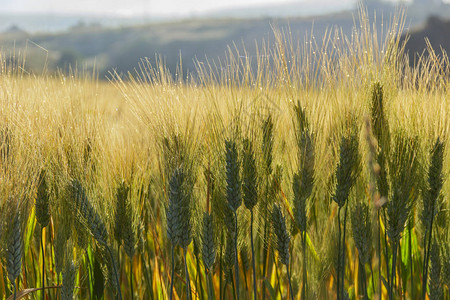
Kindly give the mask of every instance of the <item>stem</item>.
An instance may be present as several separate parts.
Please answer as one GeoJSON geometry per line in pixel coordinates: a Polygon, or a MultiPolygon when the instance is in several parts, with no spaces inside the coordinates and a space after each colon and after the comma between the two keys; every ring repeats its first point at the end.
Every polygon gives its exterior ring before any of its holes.
{"type": "Polygon", "coordinates": [[[225,279],[223,291],[223,293],[221,293],[221,299],[225,299],[226,294],[226,290],[228,282],[228,281],[229,280],[225,279]]]}
{"type": "MultiPolygon", "coordinates": [[[[399,295],[403,295],[403,290],[402,273],[401,264],[399,264],[395,267],[397,268],[398,276],[398,287],[397,289],[399,293],[399,295]]],[[[399,242],[397,247],[398,257],[402,258],[401,257],[401,243],[399,242]]]]}
{"type": "Polygon", "coordinates": [[[344,292],[345,272],[345,246],[346,228],[347,214],[348,206],[348,202],[347,200],[344,214],[343,235],[342,246],[342,257],[341,261],[342,265],[341,272],[342,272],[341,289],[340,288],[341,295],[341,299],[344,299],[344,292]]]}
{"type": "MultiPolygon", "coordinates": [[[[384,232],[385,251],[386,265],[387,272],[387,277],[388,287],[390,287],[392,285],[390,280],[389,263],[388,248],[387,235],[386,228],[384,232]]],[[[386,214],[384,210],[384,220],[386,220],[386,214]]],[[[380,296],[381,298],[381,293],[380,296]]]]}
{"type": "Polygon", "coordinates": [[[252,259],[253,277],[253,290],[254,300],[258,299],[257,298],[257,294],[256,277],[255,257],[254,251],[253,236],[253,210],[254,209],[250,210],[251,215],[250,232],[251,247],[252,255],[252,259]]]}
{"type": "Polygon", "coordinates": [[[422,299],[425,299],[426,292],[427,288],[428,270],[429,263],[430,251],[432,236],[432,230],[433,220],[433,216],[432,216],[430,225],[430,229],[428,235],[428,244],[426,254],[426,258],[425,256],[426,261],[423,280],[422,297],[422,299]]]}
{"type": "Polygon", "coordinates": [[[365,267],[363,263],[362,263],[360,259],[358,259],[359,263],[360,272],[362,287],[363,295],[363,299],[368,299],[367,288],[367,281],[365,267]]]}
{"type": "Polygon", "coordinates": [[[43,237],[44,231],[44,227],[41,226],[41,243],[42,261],[42,296],[42,300],[46,299],[45,298],[45,262],[44,245],[43,237]]]}
{"type": "Polygon", "coordinates": [[[340,277],[341,271],[340,273],[341,257],[341,232],[340,217],[341,207],[339,207],[338,212],[338,249],[337,268],[337,298],[338,300],[341,299],[340,294],[340,277]]]}
{"type": "Polygon", "coordinates": [[[303,270],[302,283],[303,281],[302,295],[301,299],[308,299],[306,298],[307,296],[307,265],[306,258],[307,260],[306,253],[306,232],[305,230],[302,234],[301,232],[302,241],[303,261],[303,270]]]}
{"type": "Polygon", "coordinates": [[[109,246],[105,244],[105,246],[108,251],[110,255],[111,263],[113,267],[114,274],[115,274],[118,291],[118,298],[121,300],[122,300],[122,295],[121,290],[120,283],[119,279],[118,274],[114,260],[113,254],[109,246]]]}
{"type": "Polygon", "coordinates": [[[131,299],[135,298],[134,297],[133,284],[133,263],[132,261],[133,257],[130,257],[130,283],[131,295],[131,299]]]}
{"type": "Polygon", "coordinates": [[[412,250],[412,235],[411,230],[412,232],[411,223],[411,218],[408,223],[409,237],[409,257],[410,263],[411,289],[411,299],[415,299],[414,296],[414,282],[413,269],[412,250]]]}
{"type": "Polygon", "coordinates": [[[393,259],[391,269],[391,275],[392,273],[391,279],[391,283],[389,286],[389,299],[394,299],[393,296],[393,292],[395,283],[395,279],[396,271],[395,271],[397,255],[397,242],[396,240],[393,244],[393,252],[392,250],[393,259]]]}
{"type": "Polygon", "coordinates": [[[16,300],[16,292],[17,288],[16,290],[16,284],[14,279],[13,284],[14,292],[13,299],[16,300]]]}
{"type": "MultiPolygon", "coordinates": [[[[197,247],[194,246],[195,255],[196,259],[197,275],[196,284],[198,280],[199,287],[200,293],[200,298],[203,300],[204,298],[202,283],[202,279],[200,265],[200,261],[198,255],[198,253],[199,252],[195,251],[197,247]]],[[[198,290],[197,286],[196,289],[198,290]]],[[[195,239],[194,242],[195,244],[195,239]]]]}
{"type": "Polygon", "coordinates": [[[183,249],[184,257],[185,266],[186,282],[186,294],[187,298],[185,299],[189,300],[191,299],[190,294],[191,294],[190,283],[189,274],[187,264],[186,255],[187,249],[183,249]]]}
{"type": "Polygon", "coordinates": [[[169,300],[172,300],[173,298],[173,293],[174,275],[174,245],[172,245],[171,252],[172,262],[171,279],[170,289],[169,296],[169,300]]]}
{"type": "Polygon", "coordinates": [[[213,300],[214,298],[214,289],[212,279],[212,274],[205,266],[205,274],[206,278],[207,290],[208,300],[213,300]]]}
{"type": "MultiPolygon", "coordinates": [[[[231,280],[232,287],[233,293],[233,298],[234,300],[238,299],[236,297],[236,291],[235,284],[233,280],[231,280]]],[[[231,273],[231,270],[230,271],[231,273]]]]}
{"type": "Polygon", "coordinates": [[[375,293],[374,277],[373,268],[371,262],[370,264],[370,260],[369,263],[371,274],[371,278],[372,288],[375,293]]]}
{"type": "MultiPolygon", "coordinates": [[[[278,270],[278,268],[277,264],[274,265],[275,269],[276,281],[277,282],[276,287],[277,288],[280,295],[282,295],[281,286],[281,282],[278,270]]],[[[271,253],[273,261],[277,261],[275,259],[275,253],[273,252],[271,253]]]]}
{"type": "MultiPolygon", "coordinates": [[[[294,296],[291,282],[291,279],[289,267],[289,262],[286,266],[287,270],[288,281],[289,285],[290,295],[291,300],[294,300],[294,296]]],[[[304,299],[306,298],[301,298],[304,299]]]]}
{"type": "MultiPolygon", "coordinates": [[[[380,300],[381,298],[382,294],[381,271],[381,265],[382,263],[381,258],[382,260],[381,253],[381,236],[380,238],[381,232],[380,213],[378,209],[377,214],[377,224],[378,222],[377,231],[377,245],[378,265],[378,283],[377,281],[378,287],[378,296],[380,300]]],[[[373,276],[372,274],[372,278],[373,280],[373,276]]],[[[375,291],[375,287],[373,287],[374,289],[375,291]]],[[[372,266],[371,269],[372,271],[372,266]]],[[[372,273],[373,275],[373,270],[372,273]]]]}
{"type": "MultiPolygon", "coordinates": [[[[221,300],[223,299],[222,294],[222,285],[223,281],[222,270],[222,257],[223,241],[224,235],[222,230],[221,235],[220,252],[219,269],[219,299],[221,300]]],[[[226,286],[226,283],[225,284],[226,286]]]]}
{"type": "Polygon", "coordinates": [[[434,212],[435,202],[433,202],[432,209],[433,207],[431,218],[428,236],[428,245],[426,251],[426,257],[425,255],[426,261],[425,268],[424,272],[422,294],[422,299],[425,299],[426,292],[427,286],[428,269],[430,253],[429,254],[430,250],[432,237],[432,232],[434,216],[434,212]]]}
{"type": "Polygon", "coordinates": [[[238,300],[239,298],[239,266],[238,260],[237,241],[237,237],[238,233],[237,228],[237,215],[236,211],[234,211],[235,221],[235,272],[236,290],[236,295],[238,300]]]}
{"type": "MultiPolygon", "coordinates": [[[[263,275],[262,273],[263,280],[266,276],[266,262],[268,255],[268,247],[265,247],[267,240],[268,240],[269,232],[268,220],[266,218],[264,225],[264,229],[263,248],[263,275]]],[[[265,300],[266,296],[265,287],[265,281],[263,281],[262,284],[262,300],[265,300]]]]}

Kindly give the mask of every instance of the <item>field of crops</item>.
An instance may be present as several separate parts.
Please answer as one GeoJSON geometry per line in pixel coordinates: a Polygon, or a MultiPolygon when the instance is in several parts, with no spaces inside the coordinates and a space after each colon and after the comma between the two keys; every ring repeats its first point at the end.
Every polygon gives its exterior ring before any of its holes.
{"type": "Polygon", "coordinates": [[[31,75],[21,68],[21,60],[0,59],[0,299],[293,299],[450,299],[450,64],[447,56],[437,56],[430,48],[412,68],[399,40],[404,18],[400,15],[384,26],[385,32],[375,32],[362,11],[352,36],[344,37],[336,29],[317,41],[312,35],[303,45],[286,29],[274,29],[273,40],[260,43],[258,54],[242,53],[231,46],[227,61],[198,63],[197,76],[185,78],[169,74],[161,61],[143,60],[139,71],[126,76],[112,73],[107,83],[87,74],[31,75]]]}

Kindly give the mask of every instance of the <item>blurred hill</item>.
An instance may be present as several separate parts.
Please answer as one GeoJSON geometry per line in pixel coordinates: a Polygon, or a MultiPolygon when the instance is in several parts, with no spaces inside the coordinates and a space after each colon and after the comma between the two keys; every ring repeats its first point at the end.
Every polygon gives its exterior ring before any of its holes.
{"type": "Polygon", "coordinates": [[[95,65],[101,77],[105,76],[110,70],[115,69],[120,73],[130,71],[137,67],[140,59],[146,57],[154,61],[155,54],[161,54],[169,69],[174,73],[181,56],[184,71],[194,70],[194,59],[200,60],[224,58],[228,46],[236,44],[238,49],[242,50],[245,45],[248,55],[254,55],[256,51],[256,44],[263,40],[273,42],[273,27],[285,28],[289,27],[293,37],[301,41],[306,33],[313,31],[315,36],[320,37],[324,34],[327,28],[340,27],[347,33],[351,32],[354,20],[351,12],[344,12],[325,16],[282,19],[265,18],[261,19],[210,19],[190,20],[111,29],[92,24],[81,23],[67,31],[56,33],[27,34],[26,32],[5,32],[0,35],[0,45],[4,52],[10,49],[26,49],[27,63],[26,67],[35,71],[40,71],[46,65],[51,70],[77,64],[89,69],[95,65]]]}
{"type": "MultiPolygon", "coordinates": [[[[417,61],[419,55],[423,54],[427,55],[427,39],[437,55],[442,55],[442,49],[448,53],[450,50],[450,19],[448,20],[443,19],[436,16],[430,16],[424,24],[408,33],[409,37],[406,46],[406,50],[409,54],[410,64],[413,65],[415,61],[417,61]]],[[[406,39],[406,35],[403,35],[402,39],[406,39]]]]}
{"type": "MultiPolygon", "coordinates": [[[[103,79],[113,68],[120,73],[125,73],[139,67],[140,58],[148,57],[153,63],[157,54],[161,55],[169,70],[174,74],[181,57],[184,72],[195,70],[194,60],[204,61],[208,59],[224,59],[228,46],[235,44],[239,52],[245,47],[248,57],[256,55],[256,48],[263,40],[274,43],[273,27],[289,28],[294,40],[302,43],[306,34],[312,30],[319,43],[327,29],[341,28],[344,34],[350,35],[358,14],[354,10],[314,17],[268,18],[209,18],[181,20],[174,22],[153,23],[145,25],[109,28],[95,22],[79,22],[66,31],[45,33],[28,33],[15,25],[0,33],[0,51],[7,55],[18,52],[26,53],[26,69],[38,72],[45,70],[53,71],[59,69],[68,70],[69,66],[76,66],[80,69],[91,70],[95,67],[103,79]]],[[[438,49],[440,44],[446,49],[450,49],[449,40],[449,23],[436,17],[428,19],[422,29],[412,30],[407,49],[410,53],[419,52],[425,47],[424,37],[428,36],[432,44],[438,49]]],[[[392,5],[384,2],[369,0],[366,3],[370,11],[377,10],[377,24],[381,24],[381,15],[384,11],[384,22],[386,27],[389,14],[393,11],[392,5]]],[[[417,4],[408,10],[407,26],[415,28],[425,19],[419,12],[417,4]],[[409,13],[418,15],[410,18],[409,13]]],[[[445,15],[450,6],[439,3],[429,7],[434,9],[441,7],[440,12],[445,15]]]]}

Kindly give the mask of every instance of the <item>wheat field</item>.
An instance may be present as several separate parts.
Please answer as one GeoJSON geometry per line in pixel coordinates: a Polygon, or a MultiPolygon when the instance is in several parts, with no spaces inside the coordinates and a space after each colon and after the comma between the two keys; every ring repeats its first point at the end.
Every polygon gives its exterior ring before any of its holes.
{"type": "Polygon", "coordinates": [[[195,77],[168,73],[161,59],[142,59],[140,69],[126,75],[111,73],[107,81],[98,80],[96,75],[74,71],[69,74],[31,74],[22,68],[23,60],[0,55],[0,299],[400,299],[450,299],[450,146],[450,65],[447,55],[437,55],[431,48],[411,67],[400,38],[406,17],[400,12],[379,33],[362,8],[352,36],[344,36],[337,28],[318,40],[311,34],[303,44],[285,28],[274,28],[273,41],[261,41],[254,55],[230,46],[227,60],[198,62],[195,77]]]}

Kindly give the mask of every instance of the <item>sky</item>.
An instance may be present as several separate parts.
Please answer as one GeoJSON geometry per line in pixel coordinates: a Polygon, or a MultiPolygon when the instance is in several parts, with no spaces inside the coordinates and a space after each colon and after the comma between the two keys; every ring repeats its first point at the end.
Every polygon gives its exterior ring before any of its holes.
{"type": "MultiPolygon", "coordinates": [[[[138,15],[157,15],[178,16],[198,14],[230,8],[248,7],[255,5],[279,4],[293,2],[304,3],[305,5],[312,4],[316,5],[321,4],[325,5],[332,4],[336,5],[337,1],[333,0],[124,0],[22,0],[0,0],[0,13],[53,13],[82,14],[88,13],[95,14],[103,14],[107,15],[111,14],[127,16],[138,15]]],[[[344,8],[357,0],[340,0],[339,2],[344,8]]]]}

